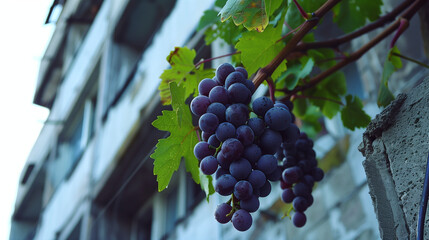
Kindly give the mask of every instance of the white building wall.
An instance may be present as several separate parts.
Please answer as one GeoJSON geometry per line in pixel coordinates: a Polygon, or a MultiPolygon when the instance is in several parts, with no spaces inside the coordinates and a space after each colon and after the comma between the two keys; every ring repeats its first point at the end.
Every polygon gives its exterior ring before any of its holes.
{"type": "Polygon", "coordinates": [[[75,215],[80,207],[84,202],[89,200],[90,172],[94,146],[93,140],[87,147],[80,161],[70,178],[64,181],[60,184],[42,213],[38,229],[35,240],[46,240],[55,239],[55,235],[66,227],[69,222],[75,215]]]}
{"type": "Polygon", "coordinates": [[[161,28],[154,38],[152,43],[145,51],[140,62],[137,73],[135,74],[132,85],[127,90],[116,105],[109,110],[108,117],[103,126],[101,133],[99,150],[95,165],[94,174],[94,181],[97,182],[103,175],[108,167],[115,163],[137,129],[141,115],[141,111],[153,100],[157,101],[157,91],[160,81],[160,76],[165,69],[169,67],[166,57],[173,50],[175,46],[183,46],[193,33],[204,11],[212,6],[213,1],[204,1],[178,0],[173,10],[163,24],[161,28]]]}

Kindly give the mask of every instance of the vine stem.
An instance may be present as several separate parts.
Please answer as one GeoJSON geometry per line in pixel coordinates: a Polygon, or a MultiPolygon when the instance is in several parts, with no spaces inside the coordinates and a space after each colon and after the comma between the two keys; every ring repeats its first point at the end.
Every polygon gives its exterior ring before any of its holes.
{"type": "Polygon", "coordinates": [[[294,97],[297,98],[301,98],[316,99],[328,101],[333,102],[340,105],[344,106],[345,104],[343,102],[328,98],[323,97],[311,96],[303,95],[299,95],[295,94],[294,97]]]}
{"type": "Polygon", "coordinates": [[[270,63],[266,66],[260,69],[252,80],[257,89],[261,83],[269,76],[270,76],[286,57],[290,53],[295,50],[295,48],[305,35],[317,25],[318,21],[317,19],[321,18],[337,4],[342,0],[327,0],[313,15],[313,20],[308,20],[304,22],[302,26],[290,40],[286,45],[270,63]]]}
{"type": "Polygon", "coordinates": [[[387,28],[369,42],[345,59],[323,72],[310,79],[310,81],[305,85],[297,87],[291,91],[286,91],[286,93],[292,94],[296,94],[297,92],[306,90],[313,87],[326,78],[348,64],[357,60],[364,54],[373,47],[392,33],[397,30],[401,23],[401,19],[405,19],[410,20],[413,15],[418,11],[421,6],[426,0],[416,0],[406,11],[404,14],[387,28]]]}
{"type": "Polygon", "coordinates": [[[403,55],[398,53],[392,52],[392,55],[399,57],[412,62],[424,67],[429,69],[429,65],[428,65],[424,63],[409,57],[403,55]]]}
{"type": "Polygon", "coordinates": [[[413,3],[413,0],[406,0],[396,7],[390,12],[371,23],[351,33],[345,35],[341,37],[325,41],[319,42],[301,43],[296,47],[296,51],[304,51],[309,49],[326,48],[336,48],[343,44],[363,35],[385,25],[386,24],[393,21],[398,15],[413,3]]]}
{"type": "Polygon", "coordinates": [[[215,57],[206,59],[204,60],[202,60],[195,64],[195,68],[196,68],[200,65],[207,62],[213,61],[213,60],[225,57],[231,56],[236,54],[240,54],[241,53],[240,51],[236,51],[236,52],[231,53],[215,57]]]}

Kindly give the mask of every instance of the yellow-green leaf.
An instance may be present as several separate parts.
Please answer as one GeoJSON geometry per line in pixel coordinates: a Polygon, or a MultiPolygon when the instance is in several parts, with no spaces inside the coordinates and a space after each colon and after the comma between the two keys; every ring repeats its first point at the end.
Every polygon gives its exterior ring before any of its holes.
{"type": "Polygon", "coordinates": [[[172,82],[178,83],[176,84],[185,88],[185,96],[187,97],[193,93],[194,96],[198,94],[198,82],[205,78],[210,78],[214,76],[214,69],[204,69],[204,65],[202,64],[197,68],[195,68],[194,61],[196,54],[195,50],[191,50],[185,47],[184,48],[176,47],[174,51],[171,51],[166,60],[171,64],[171,68],[164,71],[160,77],[161,81],[159,88],[161,98],[161,102],[165,105],[171,104],[171,96],[169,84],[172,82]]]}
{"type": "Polygon", "coordinates": [[[265,30],[269,22],[269,16],[280,6],[283,1],[281,0],[228,0],[224,7],[221,9],[220,13],[222,22],[228,20],[226,19],[232,18],[234,22],[237,26],[243,24],[249,31],[256,30],[261,32],[265,30]]]}
{"type": "MultiPolygon", "coordinates": [[[[281,41],[277,42],[281,37],[281,31],[282,27],[280,24],[277,28],[273,28],[271,25],[263,32],[247,32],[242,34],[242,37],[236,45],[237,50],[241,51],[241,60],[244,66],[247,70],[250,75],[256,72],[260,68],[266,66],[281,50],[284,46],[284,43],[281,41]]],[[[273,80],[280,76],[281,73],[286,70],[286,64],[281,64],[277,69],[272,76],[273,80]]]]}

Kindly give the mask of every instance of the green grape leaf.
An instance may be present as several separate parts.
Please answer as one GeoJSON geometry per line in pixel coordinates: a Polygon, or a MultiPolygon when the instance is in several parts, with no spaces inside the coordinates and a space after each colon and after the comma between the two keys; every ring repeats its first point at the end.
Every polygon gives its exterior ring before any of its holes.
{"type": "MultiPolygon", "coordinates": [[[[238,51],[241,51],[241,59],[244,66],[247,70],[249,74],[249,76],[254,73],[260,68],[266,66],[281,50],[284,46],[283,41],[277,42],[281,37],[282,26],[279,25],[276,29],[269,25],[264,32],[255,32],[255,31],[243,33],[241,38],[235,46],[238,51]]],[[[273,74],[272,77],[274,79],[278,78],[282,72],[286,70],[286,64],[280,64],[280,65],[273,74]]]]}
{"type": "Polygon", "coordinates": [[[237,26],[243,24],[244,27],[250,31],[255,30],[260,32],[264,31],[268,24],[269,20],[269,16],[281,5],[282,1],[280,0],[228,0],[224,6],[219,13],[221,16],[221,20],[222,22],[232,18],[233,21],[237,26]]]}
{"type": "Polygon", "coordinates": [[[391,92],[388,87],[388,81],[391,75],[397,70],[402,67],[402,63],[401,59],[397,56],[396,56],[391,53],[399,53],[399,51],[397,47],[396,46],[390,50],[386,60],[384,64],[383,72],[378,95],[377,103],[379,107],[384,106],[382,107],[386,107],[390,102],[394,100],[394,96],[391,92]]]}
{"type": "Polygon", "coordinates": [[[312,70],[314,65],[314,60],[311,58],[307,57],[303,57],[300,59],[300,63],[289,66],[286,72],[282,73],[278,80],[278,83],[275,85],[281,88],[287,87],[286,88],[290,90],[291,90],[296,87],[296,86],[301,78],[302,79],[306,77],[310,74],[312,70]]]}
{"type": "Polygon", "coordinates": [[[371,120],[370,116],[369,116],[365,113],[363,109],[363,105],[361,101],[357,96],[347,95],[346,98],[346,105],[341,111],[341,118],[344,125],[346,127],[352,130],[356,128],[362,128],[367,126],[371,120]]]}
{"type": "Polygon", "coordinates": [[[349,1],[343,1],[334,7],[334,20],[341,29],[347,33],[352,31],[364,25],[367,20],[374,21],[380,16],[381,12],[381,7],[384,3],[380,0],[351,0],[349,1]]]}
{"type": "MultiPolygon", "coordinates": [[[[292,0],[288,0],[288,7],[285,20],[289,27],[293,29],[297,28],[300,24],[302,24],[305,20],[292,0]]],[[[304,10],[309,13],[316,11],[325,1],[326,0],[297,0],[297,1],[304,10]]]]}
{"type": "Polygon", "coordinates": [[[221,8],[226,4],[227,0],[216,0],[215,2],[215,6],[221,8]]]}
{"type": "Polygon", "coordinates": [[[219,19],[213,26],[208,28],[205,32],[205,39],[206,45],[210,45],[213,41],[219,38],[223,39],[225,42],[231,45],[235,45],[239,38],[240,38],[244,28],[241,26],[235,26],[235,25],[231,20],[227,20],[227,21],[222,23],[219,19]]]}
{"type": "Polygon", "coordinates": [[[303,98],[299,98],[294,100],[294,104],[293,113],[300,118],[303,125],[301,126],[300,127],[301,131],[305,132],[309,137],[314,138],[322,129],[319,119],[323,116],[319,108],[313,105],[309,105],[308,100],[308,99],[303,98]]]}
{"type": "Polygon", "coordinates": [[[322,81],[314,88],[305,93],[314,98],[310,98],[310,102],[321,109],[322,113],[328,118],[332,118],[340,111],[341,107],[341,97],[345,95],[347,91],[345,77],[343,72],[338,71],[322,81]]]}
{"type": "Polygon", "coordinates": [[[196,54],[195,50],[191,50],[185,47],[184,48],[176,47],[174,51],[171,51],[166,60],[171,64],[171,68],[164,71],[160,77],[161,81],[159,88],[161,98],[161,102],[165,105],[171,104],[171,96],[169,84],[172,82],[174,82],[181,86],[185,87],[185,96],[187,97],[193,93],[194,96],[198,94],[198,85],[199,81],[205,78],[210,78],[214,76],[214,69],[204,69],[203,63],[197,68],[195,68],[194,61],[196,54]]]}
{"type": "Polygon", "coordinates": [[[286,0],[265,0],[265,4],[268,16],[272,16],[276,11],[282,4],[286,0]]]}
{"type": "Polygon", "coordinates": [[[201,18],[196,29],[198,31],[208,26],[215,24],[219,19],[217,11],[213,10],[206,10],[201,18]]]}
{"type": "Polygon", "coordinates": [[[212,176],[203,174],[200,170],[199,177],[200,175],[200,183],[202,190],[206,193],[206,197],[207,203],[209,200],[209,196],[215,192],[213,185],[213,180],[212,176]]]}
{"type": "Polygon", "coordinates": [[[192,116],[188,105],[185,104],[186,94],[186,89],[178,85],[174,82],[170,82],[170,89],[172,96],[172,111],[166,110],[162,111],[162,115],[157,118],[152,124],[153,126],[162,131],[166,131],[170,132],[170,136],[164,139],[160,139],[156,145],[156,149],[151,156],[154,160],[154,173],[157,177],[158,189],[160,191],[164,190],[168,185],[174,172],[178,169],[182,158],[184,158],[185,164],[187,171],[191,173],[192,177],[196,183],[200,183],[200,177],[199,162],[193,153],[193,149],[198,140],[195,128],[192,124],[192,116]]]}

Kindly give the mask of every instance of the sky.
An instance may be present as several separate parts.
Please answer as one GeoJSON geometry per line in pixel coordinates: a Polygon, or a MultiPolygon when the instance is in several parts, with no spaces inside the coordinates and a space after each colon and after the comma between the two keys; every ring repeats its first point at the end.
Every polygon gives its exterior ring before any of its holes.
{"type": "Polygon", "coordinates": [[[54,29],[54,24],[45,25],[44,23],[53,0],[22,0],[18,1],[0,0],[0,130],[0,160],[3,164],[0,168],[0,239],[9,239],[10,223],[15,201],[20,174],[35,141],[49,112],[46,108],[32,104],[37,79],[39,64],[54,29]]]}

